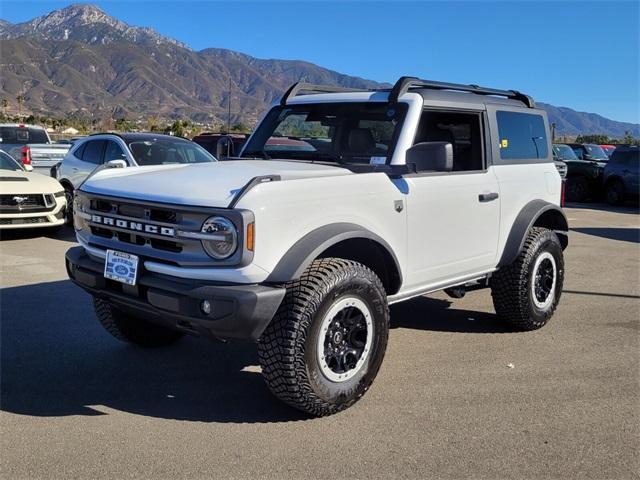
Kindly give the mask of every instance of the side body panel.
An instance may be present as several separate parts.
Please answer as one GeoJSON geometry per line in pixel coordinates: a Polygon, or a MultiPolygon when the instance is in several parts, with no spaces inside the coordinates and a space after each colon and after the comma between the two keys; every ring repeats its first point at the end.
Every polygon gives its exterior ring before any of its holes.
{"type": "Polygon", "coordinates": [[[400,201],[405,205],[406,195],[396,180],[390,179],[385,173],[366,173],[328,178],[315,178],[263,183],[250,190],[238,203],[237,208],[252,210],[255,216],[255,248],[253,264],[270,273],[295,243],[310,232],[324,226],[339,223],[349,223],[359,226],[384,239],[393,251],[402,269],[406,264],[407,236],[406,209],[396,210],[396,202],[400,201]]]}

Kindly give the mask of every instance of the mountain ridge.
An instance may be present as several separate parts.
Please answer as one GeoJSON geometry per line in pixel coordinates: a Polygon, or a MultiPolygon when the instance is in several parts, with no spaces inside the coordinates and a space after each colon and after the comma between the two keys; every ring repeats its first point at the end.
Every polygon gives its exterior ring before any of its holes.
{"type": "MultiPolygon", "coordinates": [[[[195,51],[182,42],[162,35],[151,28],[132,26],[108,15],[97,6],[89,4],[74,4],[28,21],[14,24],[0,19],[0,45],[2,56],[0,95],[14,99],[19,95],[24,96],[24,108],[35,113],[52,114],[63,112],[93,118],[143,118],[148,117],[185,118],[212,124],[226,122],[229,82],[231,86],[232,122],[255,123],[263,111],[293,83],[298,81],[358,88],[376,88],[386,84],[333,71],[303,60],[260,59],[241,52],[213,47],[195,51]]],[[[594,113],[582,112],[538,102],[547,112],[559,135],[602,133],[614,137],[622,137],[626,130],[640,138],[640,125],[611,120],[594,113]]]]}

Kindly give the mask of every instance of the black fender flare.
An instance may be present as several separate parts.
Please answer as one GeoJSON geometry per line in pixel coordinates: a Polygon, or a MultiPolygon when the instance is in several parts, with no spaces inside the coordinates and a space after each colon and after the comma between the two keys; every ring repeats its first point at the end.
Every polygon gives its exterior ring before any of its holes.
{"type": "Polygon", "coordinates": [[[402,283],[402,271],[397,258],[393,250],[387,242],[379,236],[365,228],[353,223],[335,223],[320,227],[308,233],[297,241],[280,260],[267,279],[266,283],[282,283],[300,278],[305,269],[323,252],[332,246],[349,239],[364,239],[373,241],[385,250],[388,255],[392,258],[402,283]]]}
{"type": "MultiPolygon", "coordinates": [[[[566,216],[560,207],[542,200],[533,200],[524,206],[517,216],[513,224],[506,242],[502,255],[497,268],[508,265],[514,262],[522,250],[529,231],[543,216],[548,217],[548,221],[543,222],[543,226],[551,229],[563,236],[568,237],[568,222],[566,216]]],[[[568,245],[568,238],[563,238],[562,242],[563,250],[568,245]]]]}

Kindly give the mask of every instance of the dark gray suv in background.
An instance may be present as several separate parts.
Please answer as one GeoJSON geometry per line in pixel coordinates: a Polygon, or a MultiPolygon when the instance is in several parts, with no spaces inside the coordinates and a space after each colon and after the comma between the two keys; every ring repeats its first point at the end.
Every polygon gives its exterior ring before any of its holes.
{"type": "Polygon", "coordinates": [[[619,146],[612,154],[604,170],[604,186],[606,199],[609,204],[614,205],[618,205],[622,203],[626,200],[637,200],[640,195],[640,146],[619,146]]]}

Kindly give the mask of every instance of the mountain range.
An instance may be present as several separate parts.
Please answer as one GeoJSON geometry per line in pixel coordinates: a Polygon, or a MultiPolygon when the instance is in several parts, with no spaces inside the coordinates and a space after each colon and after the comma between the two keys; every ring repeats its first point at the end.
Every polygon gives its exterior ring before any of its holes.
{"type": "MultiPolygon", "coordinates": [[[[231,91],[232,121],[254,124],[271,102],[280,97],[286,88],[297,81],[357,88],[373,88],[383,86],[379,82],[342,74],[305,61],[261,59],[227,49],[211,48],[195,51],[177,40],[163,36],[149,28],[131,26],[110,16],[94,5],[75,4],[23,23],[13,24],[0,19],[0,96],[14,103],[17,96],[24,96],[24,111],[57,116],[72,114],[95,119],[117,118],[144,119],[149,117],[164,118],[186,118],[210,124],[225,123],[229,98],[231,91]]],[[[557,134],[572,135],[597,133],[619,138],[627,131],[640,138],[640,125],[614,121],[595,114],[539,103],[548,112],[550,121],[556,123],[557,134]]]]}

